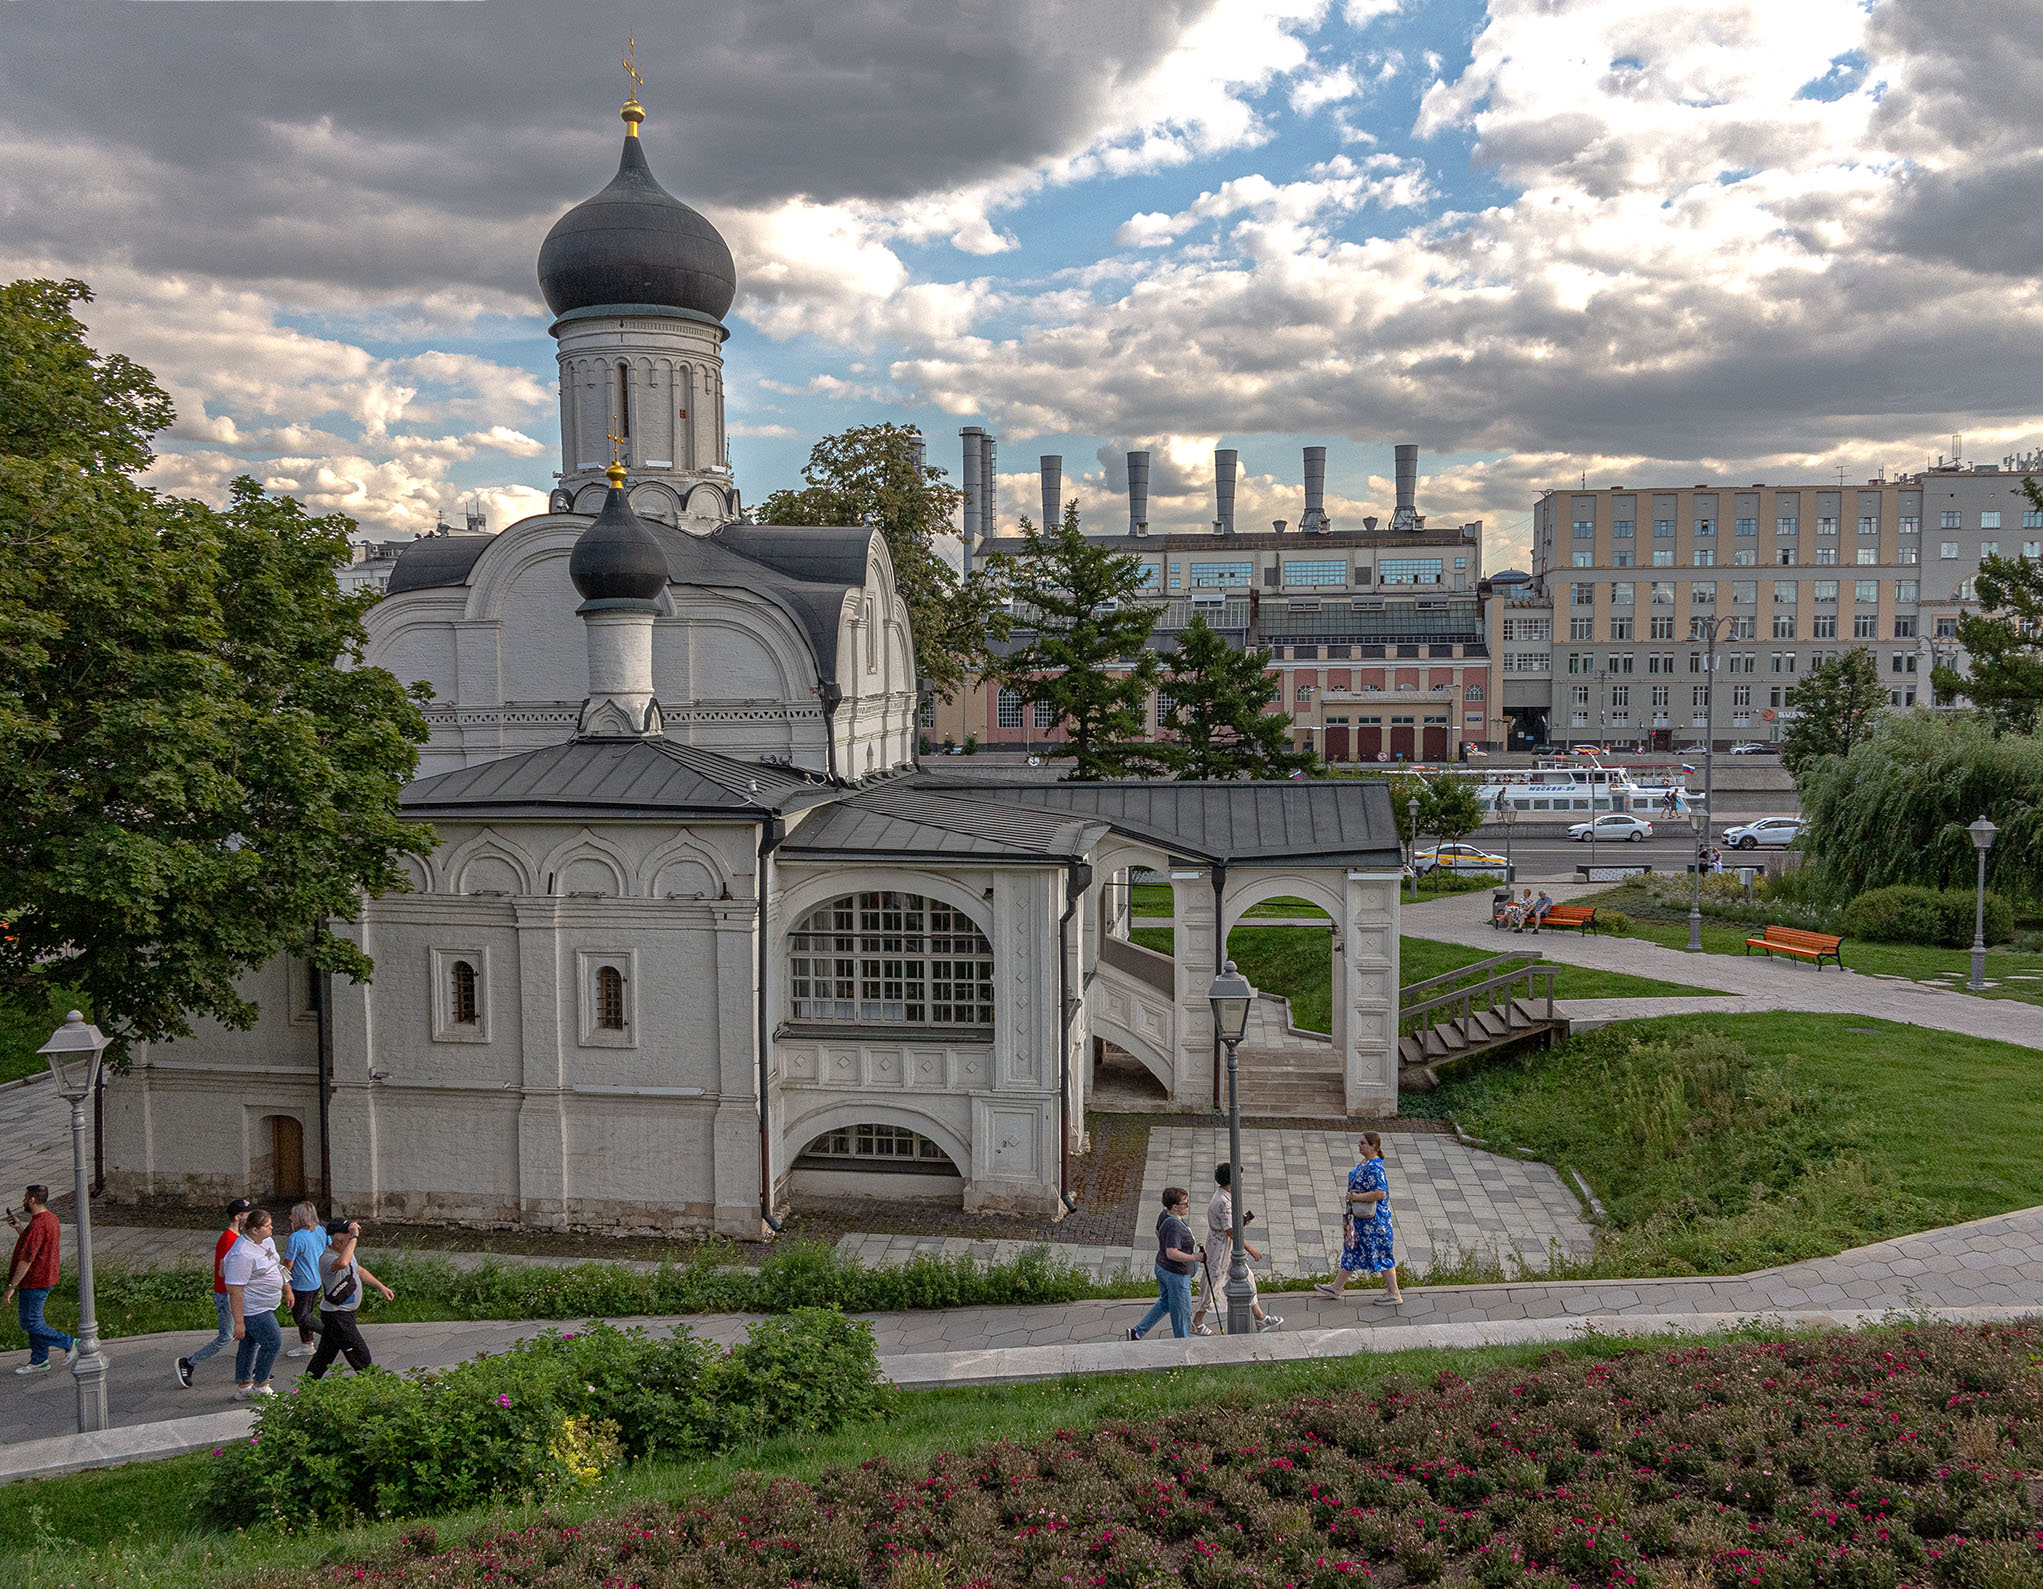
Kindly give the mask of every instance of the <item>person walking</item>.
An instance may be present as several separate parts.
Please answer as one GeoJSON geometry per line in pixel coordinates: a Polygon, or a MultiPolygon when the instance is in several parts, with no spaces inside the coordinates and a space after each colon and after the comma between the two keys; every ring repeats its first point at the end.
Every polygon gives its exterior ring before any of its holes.
{"type": "Polygon", "coordinates": [[[62,1351],[67,1366],[75,1361],[78,1349],[72,1337],[49,1326],[43,1318],[47,1297],[59,1281],[61,1226],[48,1207],[48,1186],[33,1183],[25,1188],[22,1212],[28,1216],[25,1225],[11,1208],[5,1213],[9,1226],[17,1232],[5,1295],[0,1298],[0,1307],[11,1301],[16,1302],[18,1322],[29,1343],[30,1359],[14,1371],[23,1376],[50,1372],[52,1351],[62,1351]]]}
{"type": "MultiPolygon", "coordinates": [[[[1233,1205],[1231,1191],[1231,1164],[1223,1162],[1215,1167],[1216,1190],[1209,1202],[1207,1217],[1209,1234],[1204,1247],[1205,1291],[1191,1324],[1195,1335],[1214,1333],[1201,1322],[1210,1307],[1224,1328],[1227,1315],[1227,1301],[1224,1289],[1231,1271],[1233,1205]]],[[[1261,1306],[1253,1269],[1246,1270],[1251,1290],[1251,1307],[1258,1333],[1282,1328],[1282,1317],[1267,1313],[1261,1306]]],[[[1247,1240],[1247,1224],[1255,1218],[1253,1212],[1244,1214],[1243,1250],[1253,1261],[1261,1262],[1264,1255],[1247,1240]]]]}
{"type": "Polygon", "coordinates": [[[213,1268],[217,1331],[215,1338],[188,1356],[176,1358],[175,1371],[181,1388],[191,1389],[195,1367],[227,1346],[235,1340],[223,1265],[226,1255],[240,1239],[245,1216],[253,1206],[247,1198],[233,1200],[227,1207],[225,1228],[216,1240],[213,1268]]]}
{"type": "Polygon", "coordinates": [[[394,1292],[358,1262],[359,1223],[339,1218],[329,1221],[323,1230],[330,1243],[319,1259],[320,1285],[316,1293],[320,1314],[321,1331],[319,1343],[305,1374],[312,1380],[322,1379],[336,1357],[344,1354],[350,1367],[359,1373],[372,1366],[372,1355],[358,1328],[357,1316],[363,1283],[375,1286],[386,1301],[394,1299],[394,1292]]]}
{"type": "Polygon", "coordinates": [[[1386,1169],[1381,1154],[1381,1138],[1376,1132],[1362,1132],[1357,1146],[1361,1161],[1350,1171],[1347,1184],[1342,1251],[1333,1285],[1319,1284],[1314,1289],[1330,1297],[1341,1298],[1350,1275],[1360,1272],[1382,1273],[1385,1281],[1384,1300],[1395,1306],[1402,1302],[1393,1247],[1393,1226],[1386,1169]]]}
{"type": "Polygon", "coordinates": [[[329,1245],[329,1235],[320,1222],[316,1205],[304,1200],[291,1209],[292,1230],[285,1253],[293,1295],[292,1313],[301,1341],[284,1354],[291,1359],[312,1356],[321,1332],[320,1309],[321,1274],[318,1261],[329,1245]]]}
{"type": "Polygon", "coordinates": [[[1163,1211],[1157,1222],[1158,1254],[1154,1270],[1159,1286],[1159,1297],[1139,1323],[1128,1331],[1130,1341],[1138,1341],[1167,1314],[1171,1320],[1173,1337],[1183,1338],[1189,1336],[1191,1311],[1190,1281],[1200,1259],[1186,1217],[1189,1210],[1189,1193],[1182,1187],[1166,1187],[1162,1197],[1163,1211]]]}
{"type": "Polygon", "coordinates": [[[222,1270],[227,1289],[234,1338],[237,1342],[235,1399],[275,1395],[269,1377],[283,1340],[275,1312],[278,1305],[292,1302],[292,1289],[287,1272],[272,1240],[272,1219],[267,1210],[255,1208],[246,1213],[240,1238],[227,1254],[222,1270]]]}

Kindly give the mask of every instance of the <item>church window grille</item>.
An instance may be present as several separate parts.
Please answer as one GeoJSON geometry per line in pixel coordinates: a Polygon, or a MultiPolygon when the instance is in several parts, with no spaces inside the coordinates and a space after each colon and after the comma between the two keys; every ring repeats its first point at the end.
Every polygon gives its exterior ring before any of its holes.
{"type": "Polygon", "coordinates": [[[829,1167],[827,1160],[864,1160],[872,1168],[911,1169],[929,1173],[956,1173],[956,1167],[938,1143],[908,1128],[878,1123],[862,1123],[827,1132],[813,1140],[803,1152],[797,1167],[829,1167]]]}
{"type": "Polygon", "coordinates": [[[795,928],[790,964],[792,1017],[807,1020],[983,1026],[993,1022],[993,962],[989,943],[967,916],[948,904],[907,893],[884,891],[845,896],[813,911],[795,928]]]}
{"type": "Polygon", "coordinates": [[[602,1030],[621,1031],[625,1029],[625,988],[623,975],[616,967],[606,965],[599,969],[597,975],[597,1026],[602,1030]]]}
{"type": "Polygon", "coordinates": [[[628,440],[631,434],[629,367],[628,363],[620,361],[617,367],[617,398],[618,436],[628,440]]]}
{"type": "Polygon", "coordinates": [[[478,980],[475,968],[468,961],[455,961],[451,970],[451,1018],[455,1025],[475,1025],[479,1020],[478,980]]]}

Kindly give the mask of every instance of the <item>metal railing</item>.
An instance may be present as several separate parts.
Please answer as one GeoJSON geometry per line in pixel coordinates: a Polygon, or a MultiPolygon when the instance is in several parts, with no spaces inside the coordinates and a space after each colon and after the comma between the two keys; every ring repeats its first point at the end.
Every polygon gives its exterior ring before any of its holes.
{"type": "Polygon", "coordinates": [[[1419,1036],[1423,1030],[1457,1018],[1465,1023],[1479,1011],[1509,1009],[1519,996],[1513,990],[1523,981],[1526,1002],[1543,1001],[1545,1020],[1555,1020],[1553,982],[1558,968],[1534,956],[1508,954],[1489,958],[1400,989],[1398,1019],[1400,1036],[1419,1036]],[[1423,999],[1413,1000],[1412,995],[1469,978],[1477,979],[1423,999]]]}

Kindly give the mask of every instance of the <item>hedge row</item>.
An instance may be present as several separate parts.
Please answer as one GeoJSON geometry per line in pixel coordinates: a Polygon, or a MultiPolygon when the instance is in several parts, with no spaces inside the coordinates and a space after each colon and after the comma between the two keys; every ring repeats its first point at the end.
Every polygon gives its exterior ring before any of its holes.
{"type": "Polygon", "coordinates": [[[621,1462],[655,1455],[690,1458],[785,1434],[824,1433],[881,1412],[892,1391],[878,1367],[870,1326],[824,1310],[803,1309],[752,1325],[748,1340],[726,1352],[681,1328],[665,1339],[597,1323],[575,1332],[552,1332],[446,1370],[379,1371],[307,1382],[261,1408],[252,1437],[220,1449],[207,1475],[206,1508],[215,1520],[232,1527],[267,1521],[290,1529],[367,1518],[429,1515],[501,1497],[546,1497],[598,1479],[621,1462]]]}

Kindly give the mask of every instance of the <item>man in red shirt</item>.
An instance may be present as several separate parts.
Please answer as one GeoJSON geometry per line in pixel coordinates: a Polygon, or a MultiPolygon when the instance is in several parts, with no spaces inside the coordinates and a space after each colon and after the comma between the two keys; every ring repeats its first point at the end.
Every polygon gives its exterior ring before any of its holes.
{"type": "Polygon", "coordinates": [[[26,1187],[23,1210],[29,1217],[25,1227],[10,1207],[5,1214],[9,1225],[19,1233],[12,1257],[9,1282],[0,1306],[17,1300],[18,1321],[30,1344],[30,1360],[14,1370],[18,1376],[45,1373],[51,1369],[51,1351],[63,1351],[67,1365],[77,1357],[73,1338],[46,1325],[43,1315],[46,1299],[59,1280],[60,1228],[56,1217],[48,1208],[48,1187],[37,1184],[26,1187]]]}
{"type": "Polygon", "coordinates": [[[248,1199],[236,1199],[228,1205],[226,1227],[217,1239],[213,1267],[213,1289],[217,1323],[216,1337],[189,1356],[177,1358],[175,1365],[176,1375],[181,1388],[192,1388],[194,1366],[234,1343],[233,1323],[230,1307],[230,1301],[222,1271],[223,1259],[241,1237],[244,1218],[254,1205],[248,1199]]]}

